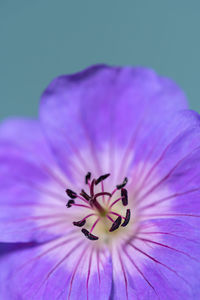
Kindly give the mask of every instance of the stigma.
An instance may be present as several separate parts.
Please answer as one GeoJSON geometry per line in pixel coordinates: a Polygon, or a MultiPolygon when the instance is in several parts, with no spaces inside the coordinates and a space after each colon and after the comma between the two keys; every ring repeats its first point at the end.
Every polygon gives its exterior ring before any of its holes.
{"type": "Polygon", "coordinates": [[[90,172],[88,172],[85,177],[85,184],[88,189],[82,189],[79,194],[70,189],[66,189],[66,193],[69,199],[66,205],[68,209],[73,206],[76,206],[80,208],[89,208],[91,213],[87,214],[82,218],[78,221],[74,221],[72,224],[78,227],[82,227],[81,231],[83,235],[88,239],[92,241],[98,240],[103,231],[96,230],[98,234],[94,234],[95,229],[101,222],[101,227],[106,234],[108,235],[119,230],[120,227],[126,227],[129,223],[131,216],[131,210],[127,208],[128,204],[128,192],[126,188],[126,185],[128,181],[128,177],[125,177],[123,182],[116,185],[114,189],[110,192],[104,190],[104,181],[111,175],[108,173],[100,176],[100,177],[92,179],[92,176],[90,172]]]}

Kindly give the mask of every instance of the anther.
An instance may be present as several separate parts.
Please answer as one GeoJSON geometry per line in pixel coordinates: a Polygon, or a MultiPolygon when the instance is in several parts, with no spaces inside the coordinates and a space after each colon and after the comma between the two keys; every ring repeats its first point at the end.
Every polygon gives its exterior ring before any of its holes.
{"type": "Polygon", "coordinates": [[[121,216],[119,216],[113,223],[109,231],[112,232],[118,229],[120,225],[122,220],[121,216]]]}
{"type": "Polygon", "coordinates": [[[126,189],[122,188],[121,190],[122,204],[125,206],[129,205],[128,204],[128,193],[126,189]]]}
{"type": "Polygon", "coordinates": [[[110,227],[109,232],[116,231],[120,226],[124,227],[128,225],[130,220],[131,216],[130,208],[126,210],[126,215],[125,217],[115,212],[111,211],[111,207],[119,201],[122,201],[123,206],[128,206],[128,191],[124,188],[128,181],[126,176],[121,184],[117,185],[113,192],[111,193],[104,191],[104,187],[102,183],[101,191],[97,193],[94,187],[111,175],[108,173],[101,176],[96,179],[95,178],[91,179],[91,172],[88,172],[85,176],[85,183],[89,185],[89,190],[88,194],[84,189],[82,189],[80,195],[70,189],[66,189],[66,192],[70,199],[68,201],[66,205],[69,208],[74,205],[75,206],[80,206],[94,210],[94,213],[88,215],[84,218],[79,221],[74,221],[73,225],[78,227],[82,227],[82,233],[90,240],[97,240],[100,238],[92,233],[94,228],[101,218],[106,217],[112,222],[112,226],[110,227]],[[91,228],[90,231],[84,228],[83,227],[86,223],[87,218],[94,215],[98,217],[91,228]],[[117,190],[121,190],[121,197],[111,203],[109,202],[112,197],[117,190]],[[74,199],[77,199],[87,202],[87,205],[76,204],[74,199]],[[117,215],[116,220],[112,219],[109,215],[112,214],[117,215]],[[104,197],[109,196],[108,203],[105,202],[104,197]],[[100,204],[98,198],[103,196],[102,203],[100,198],[100,204]]]}
{"type": "Polygon", "coordinates": [[[84,226],[86,222],[86,220],[83,220],[79,221],[76,222],[75,220],[73,223],[73,225],[80,227],[84,226]]]}
{"type": "Polygon", "coordinates": [[[130,220],[131,213],[129,208],[128,210],[127,208],[125,219],[123,223],[120,225],[123,227],[127,226],[130,220]]]}
{"type": "Polygon", "coordinates": [[[88,184],[88,182],[91,178],[91,172],[88,172],[85,177],[85,183],[88,184]]]}
{"type": "Polygon", "coordinates": [[[84,197],[85,199],[89,201],[91,198],[84,190],[81,190],[81,191],[80,195],[84,197]]]}
{"type": "Polygon", "coordinates": [[[95,185],[99,184],[100,182],[104,180],[108,177],[110,176],[109,172],[108,174],[103,175],[99,177],[99,178],[95,180],[95,185]]]}
{"type": "Polygon", "coordinates": [[[71,190],[70,189],[66,189],[66,192],[69,197],[73,199],[75,199],[77,196],[77,194],[71,190]]]}
{"type": "Polygon", "coordinates": [[[81,230],[84,235],[90,240],[97,240],[100,239],[96,236],[90,233],[87,229],[84,228],[81,230]]]}
{"type": "Polygon", "coordinates": [[[73,204],[75,203],[74,200],[70,199],[66,205],[69,209],[72,205],[73,204]]]}
{"type": "Polygon", "coordinates": [[[128,182],[128,178],[126,177],[125,177],[123,182],[121,182],[123,183],[116,186],[118,190],[119,189],[122,189],[127,183],[128,182]]]}

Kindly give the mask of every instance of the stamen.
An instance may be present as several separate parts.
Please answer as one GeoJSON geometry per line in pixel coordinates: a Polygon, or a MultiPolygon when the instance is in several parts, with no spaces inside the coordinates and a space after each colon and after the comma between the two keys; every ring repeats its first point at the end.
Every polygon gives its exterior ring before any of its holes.
{"type": "Polygon", "coordinates": [[[116,203],[123,199],[121,196],[120,198],[116,199],[109,207],[109,208],[113,207],[116,203]]]}
{"type": "MultiPolygon", "coordinates": [[[[101,185],[101,189],[103,193],[104,191],[104,184],[102,180],[101,185]]],[[[105,205],[105,196],[103,196],[102,199],[105,205]]]]}
{"type": "Polygon", "coordinates": [[[123,183],[116,186],[118,188],[116,189],[121,189],[127,184],[128,180],[127,176],[126,178],[125,176],[123,183]]]}
{"type": "MultiPolygon", "coordinates": [[[[66,205],[69,209],[72,206],[77,206],[89,209],[93,212],[91,214],[87,215],[79,221],[74,221],[73,225],[78,227],[82,227],[86,224],[87,220],[85,220],[91,216],[95,216],[97,217],[96,221],[92,225],[90,230],[83,228],[81,230],[86,237],[90,240],[97,240],[100,238],[92,233],[97,224],[101,219],[103,223],[105,217],[109,219],[112,223],[112,225],[109,230],[110,233],[118,229],[120,226],[125,227],[129,223],[131,215],[130,209],[126,209],[126,217],[116,212],[111,209],[117,202],[122,201],[123,206],[128,206],[128,191],[124,187],[128,181],[127,177],[125,177],[123,183],[116,186],[112,193],[104,191],[104,187],[103,182],[106,178],[110,176],[110,174],[105,174],[96,179],[95,178],[91,180],[91,172],[88,172],[85,177],[85,182],[88,186],[90,192],[86,192],[83,188],[80,194],[78,194],[73,191],[69,189],[66,189],[66,193],[70,198],[66,205]],[[113,195],[119,190],[121,190],[121,197],[116,198],[110,205],[110,201],[113,199],[113,195]],[[101,181],[101,192],[96,193],[95,188],[101,181]],[[74,199],[85,202],[86,204],[75,203],[74,199]],[[111,217],[112,215],[116,215],[116,221],[111,217]],[[105,201],[105,196],[108,196],[108,201],[105,201]],[[102,202],[97,199],[102,196],[102,202]]],[[[106,223],[104,227],[107,227],[106,223]]]]}
{"type": "Polygon", "coordinates": [[[112,222],[114,222],[114,220],[108,215],[105,216],[112,222]]]}
{"type": "Polygon", "coordinates": [[[112,199],[113,196],[118,190],[116,187],[112,192],[110,197],[109,198],[107,202],[107,206],[109,204],[111,199],[112,199]]]}
{"type": "Polygon", "coordinates": [[[73,204],[75,203],[74,200],[70,199],[66,205],[69,209],[72,205],[73,204]]]}
{"type": "Polygon", "coordinates": [[[127,206],[128,204],[128,193],[126,189],[122,188],[121,191],[122,202],[124,206],[127,206]]]}
{"type": "Polygon", "coordinates": [[[77,221],[75,221],[74,220],[73,225],[80,227],[84,226],[86,222],[86,220],[84,219],[80,221],[75,222],[77,221]]]}
{"type": "Polygon", "coordinates": [[[123,227],[127,226],[130,220],[131,213],[129,208],[128,210],[127,208],[126,215],[124,222],[120,225],[123,227]]]}
{"type": "Polygon", "coordinates": [[[73,199],[75,199],[77,196],[77,194],[73,191],[69,189],[66,189],[66,192],[69,197],[73,199]]]}
{"type": "Polygon", "coordinates": [[[92,198],[82,189],[81,193],[79,194],[82,196],[88,201],[92,198]]]}
{"type": "Polygon", "coordinates": [[[109,173],[101,176],[96,180],[95,181],[95,185],[96,185],[107,178],[108,177],[111,175],[109,173]]]}
{"type": "Polygon", "coordinates": [[[115,212],[111,211],[110,210],[109,214],[113,214],[114,215],[119,216],[123,219],[124,219],[126,218],[121,215],[115,212]]]}
{"type": "Polygon", "coordinates": [[[100,219],[101,218],[98,218],[93,225],[90,231],[90,233],[93,231],[100,219]]]}
{"type": "Polygon", "coordinates": [[[97,240],[100,239],[96,236],[90,233],[87,229],[84,228],[81,230],[86,237],[90,240],[97,240]]]}
{"type": "Polygon", "coordinates": [[[120,225],[122,220],[121,216],[119,216],[114,222],[111,227],[109,231],[112,232],[118,229],[120,225]]]}
{"type": "Polygon", "coordinates": [[[81,204],[77,204],[73,203],[72,206],[74,206],[86,208],[92,210],[93,210],[91,206],[89,206],[81,204]]]}
{"type": "Polygon", "coordinates": [[[93,198],[93,201],[95,201],[97,197],[101,196],[106,195],[111,197],[111,193],[105,192],[101,192],[94,195],[96,196],[93,198]]]}
{"type": "Polygon", "coordinates": [[[77,199],[79,199],[83,201],[88,204],[88,200],[87,200],[80,195],[77,195],[77,199]]]}
{"type": "Polygon", "coordinates": [[[94,189],[95,179],[93,179],[90,187],[90,194],[92,198],[94,195],[94,189]]]}
{"type": "Polygon", "coordinates": [[[96,216],[95,215],[93,212],[92,214],[90,214],[83,218],[83,219],[79,221],[75,221],[74,220],[73,225],[80,227],[84,226],[85,222],[86,224],[86,219],[87,219],[92,216],[96,216]]]}
{"type": "Polygon", "coordinates": [[[91,178],[91,172],[88,172],[85,177],[85,183],[88,184],[88,182],[91,178]]]}

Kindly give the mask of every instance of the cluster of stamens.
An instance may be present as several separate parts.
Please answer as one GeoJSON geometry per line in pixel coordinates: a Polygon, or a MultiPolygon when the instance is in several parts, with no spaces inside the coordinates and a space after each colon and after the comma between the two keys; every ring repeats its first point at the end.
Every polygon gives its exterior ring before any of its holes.
{"type": "Polygon", "coordinates": [[[123,206],[128,206],[128,191],[124,188],[128,181],[126,177],[122,183],[116,186],[112,193],[106,192],[104,190],[103,181],[111,175],[109,174],[103,175],[96,179],[91,180],[91,174],[92,173],[88,172],[85,177],[85,182],[89,187],[89,194],[85,192],[85,190],[81,190],[80,195],[70,189],[66,189],[66,193],[70,198],[66,206],[69,208],[73,206],[77,206],[81,207],[92,208],[94,211],[94,213],[88,215],[79,221],[74,221],[73,224],[74,226],[83,227],[86,223],[88,218],[92,216],[97,216],[97,218],[90,230],[85,229],[87,228],[82,228],[82,233],[90,240],[97,240],[100,238],[92,233],[95,227],[99,221],[101,217],[108,218],[112,223],[111,228],[110,226],[109,232],[116,231],[120,226],[124,227],[128,225],[130,218],[131,214],[130,209],[126,209],[126,213],[125,217],[120,214],[113,211],[113,208],[120,200],[123,206]],[[102,191],[95,194],[95,187],[101,182],[102,191]],[[114,195],[119,189],[121,193],[121,197],[112,201],[114,195]],[[105,205],[100,204],[98,198],[103,197],[103,204],[105,205]],[[114,215],[118,217],[115,220],[110,216],[114,215]],[[77,200],[81,200],[84,204],[77,203],[77,200]],[[108,200],[104,199],[108,197],[108,200]]]}

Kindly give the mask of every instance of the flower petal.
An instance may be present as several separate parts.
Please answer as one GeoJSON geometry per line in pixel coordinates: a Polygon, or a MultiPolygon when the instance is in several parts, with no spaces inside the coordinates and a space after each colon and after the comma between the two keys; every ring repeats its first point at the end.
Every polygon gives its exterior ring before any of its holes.
{"type": "Polygon", "coordinates": [[[40,245],[30,245],[26,249],[19,245],[19,250],[3,256],[0,260],[1,265],[0,274],[0,278],[4,285],[0,287],[1,297],[6,300],[9,299],[17,299],[19,294],[21,299],[42,299],[46,300],[53,299],[96,299],[104,300],[109,298],[111,288],[112,268],[109,254],[106,252],[97,253],[96,250],[92,250],[91,246],[77,239],[70,240],[70,237],[65,237],[40,245]]]}
{"type": "MultiPolygon", "coordinates": [[[[58,226],[63,226],[63,217],[65,217],[63,210],[65,207],[65,185],[58,173],[58,169],[45,141],[42,134],[37,121],[31,120],[11,120],[5,122],[0,129],[0,196],[1,200],[0,221],[0,231],[1,233],[0,240],[6,242],[23,242],[33,240],[43,240],[57,235],[62,233],[58,230],[58,226]]],[[[66,180],[66,184],[68,179],[63,176],[66,180]]]]}
{"type": "Polygon", "coordinates": [[[150,170],[143,179],[140,186],[143,186],[139,193],[137,200],[140,215],[149,219],[157,217],[174,217],[199,227],[200,219],[200,204],[199,200],[200,192],[199,184],[200,178],[200,129],[196,126],[185,131],[172,143],[168,147],[161,155],[159,159],[150,170]],[[155,172],[159,175],[155,181],[154,177],[155,172]],[[160,209],[162,206],[162,212],[160,209]],[[163,194],[162,192],[166,190],[163,194]]]}
{"type": "Polygon", "coordinates": [[[132,298],[148,300],[149,299],[197,299],[200,295],[199,281],[200,277],[199,264],[200,251],[199,232],[186,223],[175,219],[157,219],[141,223],[141,229],[137,236],[121,249],[123,273],[118,266],[118,258],[114,255],[114,285],[112,299],[134,299],[132,298]],[[126,280],[123,280],[123,274],[125,274],[126,280]],[[187,232],[187,237],[183,234],[187,232]]]}
{"type": "MultiPolygon", "coordinates": [[[[138,156],[141,161],[141,146],[144,153],[144,158],[152,150],[152,146],[156,146],[154,152],[154,160],[177,133],[174,129],[180,122],[180,118],[174,118],[176,111],[187,108],[186,100],[182,92],[174,83],[167,79],[157,76],[153,71],[142,68],[116,68],[104,66],[94,66],[80,73],[69,76],[62,76],[55,79],[48,87],[45,91],[42,97],[40,111],[41,121],[46,134],[62,168],[68,168],[68,162],[72,161],[76,161],[77,167],[83,174],[90,170],[100,175],[107,171],[118,172],[120,176],[124,176],[124,170],[119,171],[126,165],[127,156],[133,158],[138,156]]],[[[74,174],[74,168],[71,168],[71,173],[74,174]]]]}

